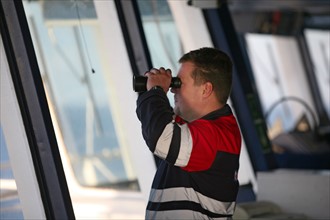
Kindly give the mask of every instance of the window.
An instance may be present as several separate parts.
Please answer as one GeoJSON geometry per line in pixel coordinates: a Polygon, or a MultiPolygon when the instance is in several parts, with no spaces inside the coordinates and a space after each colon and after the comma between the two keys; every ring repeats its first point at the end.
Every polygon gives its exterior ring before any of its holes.
{"type": "MultiPolygon", "coordinates": [[[[172,75],[174,76],[177,74],[179,66],[178,62],[179,58],[184,54],[183,49],[178,33],[176,29],[176,25],[173,18],[168,4],[165,0],[161,1],[151,0],[145,0],[143,1],[137,1],[142,19],[144,32],[147,40],[148,48],[150,52],[153,67],[158,68],[163,67],[166,69],[168,68],[172,70],[172,75]]],[[[173,105],[173,95],[169,91],[168,96],[173,105]]]]}
{"type": "Polygon", "coordinates": [[[11,167],[5,138],[1,126],[0,127],[0,183],[0,219],[23,219],[23,214],[21,209],[20,202],[17,192],[16,183],[12,171],[11,167]]]}
{"type": "Polygon", "coordinates": [[[135,109],[135,103],[137,95],[132,88],[132,71],[119,22],[114,1],[69,0],[65,1],[61,0],[45,1],[41,0],[27,1],[23,3],[46,93],[48,103],[66,177],[76,218],[95,219],[140,219],[144,217],[146,192],[143,186],[149,190],[151,176],[154,171],[154,161],[143,140],[135,109]],[[139,173],[144,178],[137,178],[139,173]]]}
{"type": "Polygon", "coordinates": [[[328,30],[306,29],[304,32],[307,42],[308,47],[314,67],[314,69],[321,96],[323,102],[324,106],[329,118],[330,116],[330,75],[329,77],[330,69],[330,31],[328,30]]]}
{"type": "Polygon", "coordinates": [[[117,102],[111,98],[111,83],[106,75],[111,73],[111,68],[104,57],[104,48],[102,44],[101,32],[93,1],[24,1],[24,6],[26,11],[31,32],[50,107],[54,110],[54,123],[58,124],[61,137],[65,146],[65,154],[69,158],[76,180],[83,186],[105,187],[135,190],[139,190],[135,174],[127,154],[127,150],[124,141],[118,138],[117,128],[114,121],[113,106],[117,102]]]}

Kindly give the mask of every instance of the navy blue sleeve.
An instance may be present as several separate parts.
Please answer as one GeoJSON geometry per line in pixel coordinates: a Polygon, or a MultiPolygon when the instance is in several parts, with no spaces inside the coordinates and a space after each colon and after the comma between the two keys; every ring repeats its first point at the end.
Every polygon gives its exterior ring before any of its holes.
{"type": "Polygon", "coordinates": [[[154,152],[157,142],[167,124],[169,124],[173,119],[173,110],[170,104],[165,92],[161,90],[157,89],[158,90],[151,90],[140,94],[137,100],[137,107],[136,111],[138,119],[141,121],[143,137],[152,153],[154,152]]]}

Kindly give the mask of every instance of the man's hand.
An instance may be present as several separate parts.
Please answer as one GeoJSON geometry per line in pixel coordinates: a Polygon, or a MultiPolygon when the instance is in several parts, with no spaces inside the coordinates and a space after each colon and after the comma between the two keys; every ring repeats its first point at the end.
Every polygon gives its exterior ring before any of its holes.
{"type": "Polygon", "coordinates": [[[155,86],[159,86],[163,88],[163,90],[167,93],[169,89],[171,82],[172,78],[171,71],[170,69],[166,69],[162,67],[158,68],[160,69],[153,68],[149,71],[145,73],[145,77],[146,75],[148,77],[147,86],[147,90],[149,90],[153,87],[155,86]]]}

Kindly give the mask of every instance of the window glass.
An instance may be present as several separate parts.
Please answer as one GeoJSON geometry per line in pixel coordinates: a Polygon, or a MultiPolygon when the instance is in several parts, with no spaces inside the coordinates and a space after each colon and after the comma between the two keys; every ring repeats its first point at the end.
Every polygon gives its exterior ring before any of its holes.
{"type": "Polygon", "coordinates": [[[60,149],[63,142],[64,148],[61,152],[64,160],[68,159],[74,174],[75,180],[82,186],[118,189],[131,190],[135,191],[139,190],[136,175],[128,157],[126,142],[117,136],[117,126],[114,122],[112,108],[117,102],[112,99],[106,74],[112,74],[104,58],[104,48],[102,44],[100,26],[93,1],[61,1],[23,1],[39,65],[47,95],[50,108],[54,113],[52,122],[60,128],[57,137],[60,149]]]}
{"type": "Polygon", "coordinates": [[[12,171],[11,167],[6,143],[5,138],[2,131],[2,127],[0,125],[0,199],[0,219],[23,219],[23,215],[22,210],[20,205],[20,201],[17,193],[17,189],[14,177],[12,171]]]}
{"type": "Polygon", "coordinates": [[[313,63],[314,70],[319,88],[324,107],[329,117],[330,117],[330,31],[328,30],[306,29],[304,32],[306,39],[311,58],[313,63]]]}
{"type": "MultiPolygon", "coordinates": [[[[183,49],[169,6],[166,0],[139,0],[138,3],[139,8],[143,24],[143,27],[152,61],[153,67],[157,68],[162,67],[171,69],[174,77],[177,73],[179,67],[178,60],[183,54],[183,49]]],[[[173,95],[169,91],[168,95],[172,104],[173,104],[173,95]]]]}
{"type": "Polygon", "coordinates": [[[299,53],[299,49],[298,44],[295,38],[289,37],[261,34],[254,34],[250,33],[245,35],[249,57],[253,70],[257,88],[260,96],[262,108],[268,124],[270,139],[281,133],[291,131],[295,129],[305,117],[312,127],[315,124],[313,113],[310,109],[314,111],[312,98],[309,92],[308,85],[302,59],[299,53]]]}

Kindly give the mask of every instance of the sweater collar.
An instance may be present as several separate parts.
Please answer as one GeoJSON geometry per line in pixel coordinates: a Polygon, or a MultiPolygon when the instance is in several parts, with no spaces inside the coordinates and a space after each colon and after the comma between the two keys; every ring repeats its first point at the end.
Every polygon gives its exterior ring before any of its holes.
{"type": "Polygon", "coordinates": [[[227,116],[232,114],[232,111],[229,105],[227,104],[226,103],[223,107],[208,114],[202,117],[201,119],[210,120],[214,120],[222,116],[227,116]]]}

